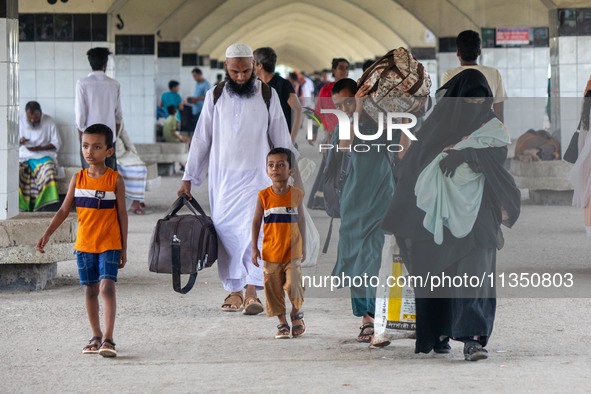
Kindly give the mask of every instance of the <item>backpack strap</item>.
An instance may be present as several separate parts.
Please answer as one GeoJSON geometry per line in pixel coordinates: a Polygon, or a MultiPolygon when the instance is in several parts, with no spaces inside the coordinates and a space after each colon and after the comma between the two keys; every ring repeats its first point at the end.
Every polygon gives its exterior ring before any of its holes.
{"type": "Polygon", "coordinates": [[[263,99],[266,105],[268,112],[270,108],[271,97],[272,99],[272,93],[271,89],[272,89],[269,85],[261,81],[261,91],[263,99]]]}
{"type": "Polygon", "coordinates": [[[215,87],[213,93],[213,103],[215,107],[215,105],[221,96],[222,93],[225,86],[225,82],[227,81],[220,81],[215,87]]]}

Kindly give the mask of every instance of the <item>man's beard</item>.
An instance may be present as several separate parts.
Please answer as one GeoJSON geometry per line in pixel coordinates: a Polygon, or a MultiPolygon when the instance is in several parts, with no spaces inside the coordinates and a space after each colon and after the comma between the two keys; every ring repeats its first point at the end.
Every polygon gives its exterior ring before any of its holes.
{"type": "Polygon", "coordinates": [[[226,71],[226,76],[225,80],[231,94],[241,97],[248,98],[252,97],[256,92],[256,84],[255,86],[256,78],[254,71],[249,80],[243,84],[239,84],[232,80],[226,71]]]}

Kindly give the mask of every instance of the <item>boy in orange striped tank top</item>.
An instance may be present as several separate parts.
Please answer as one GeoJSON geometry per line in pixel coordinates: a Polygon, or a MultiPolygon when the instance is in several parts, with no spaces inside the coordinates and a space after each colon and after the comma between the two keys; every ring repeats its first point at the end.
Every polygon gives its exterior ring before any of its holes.
{"type": "Polygon", "coordinates": [[[127,261],[127,236],[128,220],[125,199],[125,191],[123,179],[117,172],[106,166],[105,160],[114,154],[113,132],[107,125],[95,124],[88,127],[81,135],[82,153],[89,166],[72,177],[65,200],[36,246],[37,250],[42,253],[51,236],[64,221],[75,203],[78,219],[78,227],[75,248],[81,285],[85,285],[85,305],[93,336],[83,350],[83,354],[99,354],[104,357],[115,357],[117,354],[113,340],[113,334],[116,312],[116,296],[115,285],[118,269],[123,268],[127,261]],[[99,314],[99,294],[103,297],[104,307],[105,331],[101,329],[99,314]]]}
{"type": "Polygon", "coordinates": [[[304,314],[301,310],[304,299],[301,274],[301,262],[305,255],[305,222],[302,203],[304,191],[287,184],[292,172],[293,153],[287,148],[275,148],[268,153],[266,172],[273,182],[271,186],[259,192],[252,227],[252,263],[258,267],[261,254],[258,245],[261,224],[264,218],[262,255],[264,278],[264,289],[267,307],[267,316],[277,316],[279,321],[275,339],[285,339],[290,337],[290,328],[286,318],[285,291],[292,304],[290,315],[293,326],[291,332],[293,339],[305,334],[304,314]]]}

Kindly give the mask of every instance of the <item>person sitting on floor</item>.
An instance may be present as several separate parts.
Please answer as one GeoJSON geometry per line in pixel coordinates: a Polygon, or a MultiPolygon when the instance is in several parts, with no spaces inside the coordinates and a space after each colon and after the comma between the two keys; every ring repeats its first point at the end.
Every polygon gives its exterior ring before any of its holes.
{"type": "Polygon", "coordinates": [[[59,203],[57,184],[57,169],[56,162],[57,152],[62,144],[54,121],[50,116],[43,114],[39,102],[31,101],[25,105],[25,114],[19,118],[19,210],[25,212],[38,211],[55,204],[59,203]]]}

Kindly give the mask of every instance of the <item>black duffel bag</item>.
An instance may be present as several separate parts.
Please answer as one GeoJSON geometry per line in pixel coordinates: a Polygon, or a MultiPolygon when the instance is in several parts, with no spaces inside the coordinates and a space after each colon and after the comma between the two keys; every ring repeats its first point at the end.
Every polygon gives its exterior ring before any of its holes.
{"type": "Polygon", "coordinates": [[[152,236],[149,254],[149,268],[150,272],[172,274],[173,290],[185,295],[194,285],[199,271],[205,267],[209,267],[217,260],[218,244],[217,234],[211,218],[207,216],[202,208],[194,198],[189,200],[183,195],[174,202],[166,215],[163,219],[158,220],[152,236]],[[190,275],[188,282],[185,286],[181,288],[181,277],[184,273],[190,275]],[[176,215],[183,206],[187,207],[192,213],[187,215],[176,215]]]}

